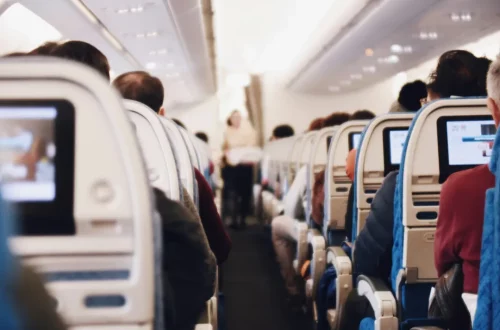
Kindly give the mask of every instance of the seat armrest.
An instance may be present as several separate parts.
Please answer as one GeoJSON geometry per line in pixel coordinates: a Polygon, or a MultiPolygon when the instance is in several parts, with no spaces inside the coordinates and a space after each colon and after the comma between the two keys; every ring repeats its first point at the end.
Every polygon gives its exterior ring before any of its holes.
{"type": "Polygon", "coordinates": [[[327,250],[327,263],[332,264],[336,271],[337,275],[348,275],[352,273],[352,263],[350,259],[341,247],[329,247],[327,250]]]}
{"type": "Polygon", "coordinates": [[[357,285],[358,295],[365,296],[368,300],[374,312],[375,318],[392,317],[397,317],[397,306],[396,301],[391,291],[383,281],[381,280],[362,275],[360,275],[357,280],[357,285]]]}

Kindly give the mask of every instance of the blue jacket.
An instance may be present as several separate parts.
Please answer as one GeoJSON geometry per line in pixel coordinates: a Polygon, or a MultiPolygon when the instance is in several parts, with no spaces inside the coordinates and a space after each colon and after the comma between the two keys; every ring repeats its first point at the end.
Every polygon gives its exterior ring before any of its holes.
{"type": "Polygon", "coordinates": [[[354,273],[357,275],[361,274],[374,277],[379,278],[385,281],[389,280],[392,262],[393,230],[394,225],[393,212],[394,196],[398,171],[393,171],[387,175],[380,188],[377,192],[371,204],[371,210],[366,220],[365,226],[358,235],[355,243],[354,256],[354,273]]]}

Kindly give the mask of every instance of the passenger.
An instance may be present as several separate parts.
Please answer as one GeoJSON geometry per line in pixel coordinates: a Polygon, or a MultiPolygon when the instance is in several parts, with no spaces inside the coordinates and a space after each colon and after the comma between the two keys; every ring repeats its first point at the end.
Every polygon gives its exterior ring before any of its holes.
{"type": "Polygon", "coordinates": [[[204,132],[199,132],[195,133],[195,136],[206,143],[209,143],[209,139],[207,134],[204,132]]]}
{"type": "Polygon", "coordinates": [[[273,130],[271,140],[276,140],[293,136],[295,134],[294,130],[290,125],[284,124],[282,125],[276,126],[273,130]]]}
{"type": "Polygon", "coordinates": [[[427,89],[425,83],[420,80],[418,80],[405,84],[401,89],[398,98],[398,100],[393,103],[389,112],[406,112],[410,111],[413,112],[418,111],[421,107],[421,100],[427,97],[427,89]]]}
{"type": "MultiPolygon", "coordinates": [[[[227,258],[231,249],[231,241],[225,230],[214,201],[211,188],[201,173],[195,168],[195,178],[198,184],[199,200],[199,215],[206,235],[211,249],[217,258],[217,262],[220,266],[227,258]]],[[[164,91],[163,86],[160,80],[146,72],[140,71],[122,74],[114,80],[113,84],[125,99],[134,100],[143,103],[159,114],[165,112],[163,107],[164,97],[164,91]]],[[[193,203],[193,213],[198,215],[193,203]]],[[[189,196],[184,200],[192,200],[189,196]]]]}
{"type": "Polygon", "coordinates": [[[34,49],[28,53],[28,55],[45,56],[51,55],[52,51],[60,45],[56,42],[47,42],[42,45],[34,49]]]}
{"type": "MultiPolygon", "coordinates": [[[[230,163],[229,158],[225,156],[226,164],[224,171],[225,208],[230,210],[232,217],[232,222],[231,227],[236,228],[246,227],[246,218],[249,212],[250,202],[252,196],[253,178],[253,164],[243,164],[245,163],[235,164],[230,163]]],[[[226,155],[230,151],[238,148],[253,147],[257,146],[257,135],[250,122],[243,120],[239,111],[235,110],[231,114],[228,119],[229,124],[225,133],[223,150],[226,155]]]]}
{"type": "MultiPolygon", "coordinates": [[[[477,167],[452,174],[442,186],[438,221],[436,230],[434,251],[435,255],[435,264],[439,277],[450,269],[453,265],[458,263],[462,265],[464,282],[463,287],[464,292],[471,293],[477,293],[478,289],[480,258],[484,214],[485,194],[487,189],[494,187],[495,183],[495,176],[489,171],[488,164],[477,166],[477,167]]],[[[500,59],[497,59],[491,66],[487,76],[487,89],[488,99],[487,103],[497,128],[500,122],[500,59]]],[[[485,91],[480,89],[478,96],[484,95],[485,91]]],[[[480,59],[484,64],[485,59],[480,59]]]]}
{"type": "MultiPolygon", "coordinates": [[[[371,210],[366,220],[365,225],[357,237],[355,244],[354,254],[353,272],[356,276],[361,274],[381,279],[389,285],[389,281],[392,264],[393,231],[394,223],[393,215],[396,180],[399,170],[389,173],[375,196],[371,205],[371,210]]],[[[431,82],[429,86],[435,95],[440,97],[461,96],[481,96],[486,95],[486,91],[481,89],[481,82],[485,79],[484,70],[480,70],[481,64],[475,56],[468,52],[459,50],[445,52],[440,58],[436,69],[431,75],[431,82]]],[[[475,213],[474,220],[467,223],[482,222],[482,218],[478,218],[483,214],[486,187],[481,193],[477,190],[473,190],[476,184],[479,186],[478,173],[473,170],[464,171],[473,175],[467,175],[464,180],[461,172],[449,177],[453,182],[457,180],[460,185],[444,183],[441,194],[440,210],[435,242],[435,255],[439,254],[442,238],[439,236],[448,237],[445,233],[450,233],[448,224],[456,221],[451,216],[463,212],[468,217],[475,213]],[[467,196],[465,205],[455,200],[450,199],[449,195],[457,197],[454,191],[461,189],[460,197],[467,196]],[[477,199],[472,205],[469,199],[482,198],[482,205],[477,199]],[[464,208],[458,210],[449,208],[455,205],[464,208]],[[468,209],[477,211],[472,212],[468,209]]],[[[357,328],[361,318],[367,315],[366,313],[356,314],[356,310],[363,310],[362,305],[370,310],[369,305],[363,297],[357,297],[355,289],[348,298],[349,304],[347,308],[350,318],[343,318],[342,329],[357,328]]],[[[479,253],[481,241],[481,236],[479,236],[477,254],[477,267],[479,267],[479,253]]],[[[479,176],[483,183],[487,176],[487,172],[483,177],[479,176]]],[[[477,292],[477,272],[475,282],[477,292]]],[[[444,263],[439,269],[444,270],[444,263]]],[[[467,233],[465,240],[471,234],[467,233]]],[[[445,242],[452,242],[446,238],[445,242]]],[[[469,290],[473,287],[468,285],[469,290]]],[[[436,260],[441,257],[437,255],[436,260]]]]}
{"type": "MultiPolygon", "coordinates": [[[[95,69],[109,81],[110,79],[110,65],[105,55],[91,44],[81,41],[68,41],[54,47],[50,52],[50,56],[68,59],[88,65],[90,67],[95,69]]],[[[52,46],[48,46],[50,49],[52,46]]]]}

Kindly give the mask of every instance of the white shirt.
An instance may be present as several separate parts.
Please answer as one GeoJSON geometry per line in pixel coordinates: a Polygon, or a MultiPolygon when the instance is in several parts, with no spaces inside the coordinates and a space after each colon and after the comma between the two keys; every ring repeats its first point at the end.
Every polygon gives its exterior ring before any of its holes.
{"type": "Polygon", "coordinates": [[[303,166],[298,172],[284,199],[284,214],[292,218],[300,220],[305,219],[305,211],[307,203],[306,195],[307,185],[307,167],[303,166]]]}

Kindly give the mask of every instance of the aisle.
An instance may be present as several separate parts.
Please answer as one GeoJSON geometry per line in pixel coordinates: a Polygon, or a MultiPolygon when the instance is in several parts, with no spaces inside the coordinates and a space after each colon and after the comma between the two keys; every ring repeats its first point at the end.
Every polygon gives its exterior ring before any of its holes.
{"type": "Polygon", "coordinates": [[[228,330],[307,330],[312,329],[308,320],[304,317],[300,317],[292,313],[287,306],[287,296],[274,255],[270,238],[270,230],[257,226],[251,226],[243,231],[230,231],[233,242],[233,248],[230,258],[224,266],[223,290],[226,296],[225,305],[228,330]]]}

